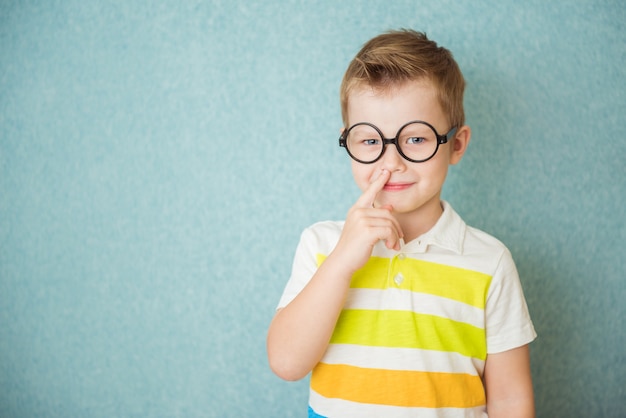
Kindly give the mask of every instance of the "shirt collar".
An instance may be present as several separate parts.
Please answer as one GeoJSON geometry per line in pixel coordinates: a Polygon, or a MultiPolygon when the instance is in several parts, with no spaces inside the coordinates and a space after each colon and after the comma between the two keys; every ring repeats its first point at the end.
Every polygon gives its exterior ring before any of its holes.
{"type": "Polygon", "coordinates": [[[412,253],[421,253],[426,252],[429,246],[436,246],[454,252],[458,254],[462,254],[463,248],[463,244],[467,227],[465,223],[448,202],[442,200],[443,213],[435,225],[430,230],[419,237],[403,246],[401,252],[412,253]]]}

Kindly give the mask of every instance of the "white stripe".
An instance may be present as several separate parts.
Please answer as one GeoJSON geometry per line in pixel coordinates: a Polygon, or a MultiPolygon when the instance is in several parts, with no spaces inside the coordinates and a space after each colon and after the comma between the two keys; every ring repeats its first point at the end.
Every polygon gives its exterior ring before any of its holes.
{"type": "Polygon", "coordinates": [[[471,375],[482,375],[484,368],[484,360],[466,357],[458,353],[406,348],[397,348],[366,346],[343,344],[330,344],[321,362],[329,364],[344,364],[358,367],[380,369],[456,373],[463,373],[471,375]]]}
{"type": "Polygon", "coordinates": [[[381,418],[409,418],[413,417],[428,418],[487,418],[487,414],[484,407],[478,407],[465,409],[453,408],[426,408],[404,407],[368,404],[362,404],[340,399],[326,398],[320,395],[311,389],[309,403],[313,409],[317,414],[331,418],[340,417],[381,418]]]}
{"type": "Polygon", "coordinates": [[[472,325],[481,329],[485,328],[484,320],[485,316],[484,310],[461,302],[429,294],[413,292],[409,290],[390,288],[384,290],[374,289],[354,288],[349,291],[344,308],[348,309],[393,310],[411,311],[422,314],[427,314],[450,319],[472,325]]]}

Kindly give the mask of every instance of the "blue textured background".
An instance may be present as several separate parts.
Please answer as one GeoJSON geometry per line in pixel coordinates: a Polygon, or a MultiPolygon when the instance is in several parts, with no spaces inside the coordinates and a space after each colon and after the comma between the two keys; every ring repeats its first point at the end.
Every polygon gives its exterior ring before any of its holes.
{"type": "Polygon", "coordinates": [[[452,170],[444,194],[466,221],[497,236],[509,246],[517,262],[539,337],[531,347],[538,417],[626,417],[625,257],[626,155],[623,120],[626,113],[626,6],[623,1],[385,1],[253,2],[243,1],[4,1],[0,3],[0,417],[294,417],[306,414],[307,382],[287,383],[270,374],[265,355],[265,332],[287,277],[301,229],[319,219],[340,219],[359,193],[351,180],[348,158],[335,142],[341,125],[337,93],[340,80],[350,59],[367,39],[390,28],[409,27],[422,30],[453,51],[467,79],[466,112],[474,136],[465,160],[452,170]]]}

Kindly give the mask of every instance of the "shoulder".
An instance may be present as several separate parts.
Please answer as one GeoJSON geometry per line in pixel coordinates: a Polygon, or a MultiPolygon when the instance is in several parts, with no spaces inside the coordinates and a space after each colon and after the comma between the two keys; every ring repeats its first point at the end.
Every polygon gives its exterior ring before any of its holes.
{"type": "Polygon", "coordinates": [[[307,235],[309,236],[316,237],[319,239],[325,239],[338,237],[341,233],[344,225],[344,221],[322,221],[313,224],[308,227],[303,231],[303,235],[307,235]]]}
{"type": "Polygon", "coordinates": [[[339,239],[344,225],[344,221],[322,221],[313,224],[303,230],[300,241],[301,241],[301,245],[314,249],[319,252],[323,253],[327,253],[334,248],[339,239]]]}
{"type": "Polygon", "coordinates": [[[484,253],[493,255],[509,251],[501,241],[490,234],[477,228],[467,225],[460,215],[454,209],[449,203],[444,201],[444,219],[442,219],[441,226],[444,232],[440,233],[442,241],[456,242],[458,246],[458,250],[465,256],[470,256],[484,253]]]}
{"type": "Polygon", "coordinates": [[[504,243],[492,235],[480,229],[467,225],[457,213],[451,210],[449,222],[457,232],[461,242],[460,249],[461,256],[459,260],[465,267],[491,275],[504,266],[507,270],[513,263],[511,253],[504,243]]]}
{"type": "Polygon", "coordinates": [[[466,226],[466,231],[464,245],[464,250],[479,250],[492,252],[504,252],[508,251],[506,245],[497,238],[490,234],[484,231],[474,227],[466,226]]]}
{"type": "Polygon", "coordinates": [[[504,280],[509,280],[513,279],[517,280],[518,274],[512,254],[505,244],[495,237],[488,233],[476,228],[471,227],[467,227],[464,249],[464,256],[471,260],[474,267],[478,270],[488,274],[492,277],[494,284],[504,280]]]}

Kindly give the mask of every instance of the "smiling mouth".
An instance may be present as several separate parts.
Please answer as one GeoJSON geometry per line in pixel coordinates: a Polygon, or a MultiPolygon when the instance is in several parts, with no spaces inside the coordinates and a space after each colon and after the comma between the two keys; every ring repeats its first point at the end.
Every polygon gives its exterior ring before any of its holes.
{"type": "Polygon", "coordinates": [[[382,188],[386,191],[401,191],[406,189],[412,186],[413,183],[388,183],[382,188]]]}

